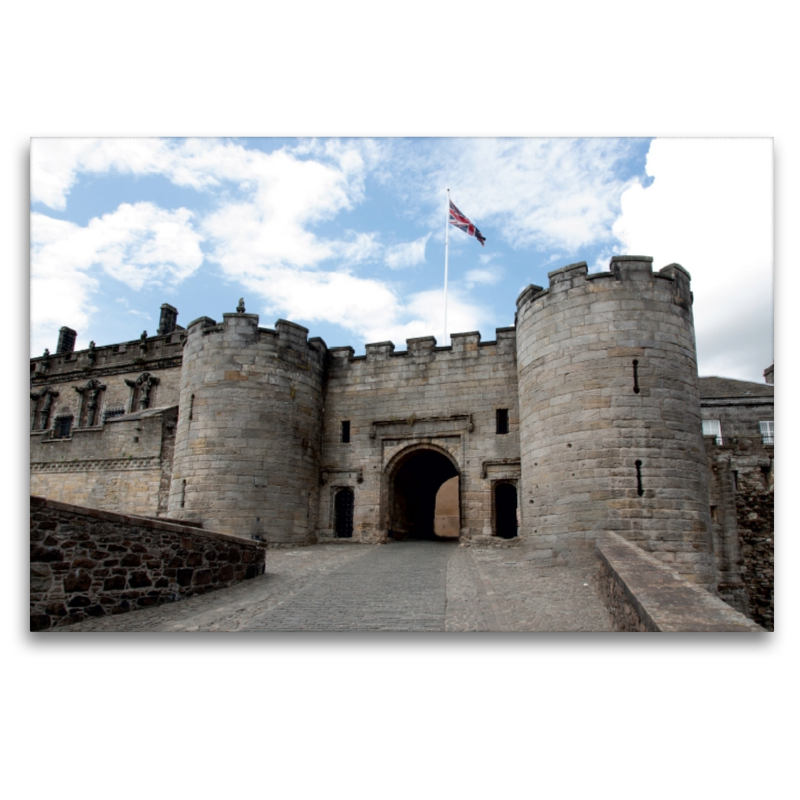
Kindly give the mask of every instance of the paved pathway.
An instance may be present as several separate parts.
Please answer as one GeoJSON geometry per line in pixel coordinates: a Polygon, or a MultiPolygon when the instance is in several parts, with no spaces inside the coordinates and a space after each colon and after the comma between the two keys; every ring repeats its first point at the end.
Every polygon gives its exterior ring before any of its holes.
{"type": "Polygon", "coordinates": [[[292,550],[267,551],[266,574],[236,586],[167,605],[110,617],[91,619],[62,630],[77,631],[609,631],[612,623],[593,586],[594,568],[540,568],[525,559],[522,551],[514,548],[466,548],[443,542],[405,542],[386,545],[320,545],[292,550]]]}

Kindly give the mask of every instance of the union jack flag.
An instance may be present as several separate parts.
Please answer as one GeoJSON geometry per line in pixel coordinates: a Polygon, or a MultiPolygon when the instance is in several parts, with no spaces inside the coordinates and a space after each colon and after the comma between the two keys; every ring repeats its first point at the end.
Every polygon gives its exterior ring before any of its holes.
{"type": "Polygon", "coordinates": [[[471,221],[450,201],[449,203],[450,211],[449,209],[450,224],[452,224],[461,230],[476,238],[484,247],[485,238],[471,221]]]}

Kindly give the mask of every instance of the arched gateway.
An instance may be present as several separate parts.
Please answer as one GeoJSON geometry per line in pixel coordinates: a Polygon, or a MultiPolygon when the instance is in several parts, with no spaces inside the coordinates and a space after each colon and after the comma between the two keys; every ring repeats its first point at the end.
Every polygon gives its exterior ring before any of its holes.
{"type": "MultiPolygon", "coordinates": [[[[396,456],[386,468],[387,485],[386,526],[390,537],[399,540],[432,540],[442,538],[437,532],[437,514],[450,522],[455,515],[455,525],[450,527],[456,531],[460,528],[459,471],[451,456],[435,445],[414,445],[396,456]],[[443,486],[456,477],[454,502],[450,503],[452,493],[448,490],[446,499],[440,492],[443,486]],[[437,508],[437,495],[441,496],[437,508]]],[[[447,491],[452,485],[448,484],[447,491]]]]}

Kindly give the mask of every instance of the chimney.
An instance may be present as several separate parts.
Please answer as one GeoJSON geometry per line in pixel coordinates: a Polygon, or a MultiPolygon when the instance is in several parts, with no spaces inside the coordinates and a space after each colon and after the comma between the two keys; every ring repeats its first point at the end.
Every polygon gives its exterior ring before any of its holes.
{"type": "Polygon", "coordinates": [[[177,325],[176,323],[178,314],[178,310],[174,307],[166,303],[161,305],[160,321],[156,336],[160,336],[169,334],[176,330],[177,325]]]}
{"type": "Polygon", "coordinates": [[[74,350],[77,333],[76,331],[65,326],[60,328],[58,342],[56,352],[58,354],[72,353],[74,350]]]}

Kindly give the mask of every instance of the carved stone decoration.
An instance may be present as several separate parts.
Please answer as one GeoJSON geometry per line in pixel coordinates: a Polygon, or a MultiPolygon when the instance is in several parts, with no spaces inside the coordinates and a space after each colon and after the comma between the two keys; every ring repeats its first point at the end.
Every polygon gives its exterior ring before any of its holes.
{"type": "Polygon", "coordinates": [[[239,303],[236,309],[237,313],[241,314],[245,313],[245,308],[244,299],[240,297],[239,303]]]}
{"type": "Polygon", "coordinates": [[[41,392],[31,392],[30,395],[31,400],[33,401],[31,407],[31,424],[30,426],[31,430],[34,430],[36,426],[36,412],[39,400],[41,396],[41,392]]]}
{"type": "MultiPolygon", "coordinates": [[[[75,391],[79,393],[82,398],[82,402],[86,404],[86,426],[91,427],[96,424],[99,394],[106,389],[106,386],[95,379],[91,379],[84,387],[74,387],[75,391]]],[[[79,415],[79,425],[83,414],[83,407],[79,415]]]]}
{"type": "Polygon", "coordinates": [[[94,367],[97,356],[95,341],[90,341],[87,356],[89,363],[90,367],[94,367]]]}
{"type": "Polygon", "coordinates": [[[41,373],[45,373],[48,371],[49,367],[50,352],[48,348],[45,348],[43,355],[43,359],[40,363],[39,361],[38,370],[41,373]]]}
{"type": "MultiPolygon", "coordinates": [[[[37,400],[43,398],[43,402],[40,414],[40,421],[39,430],[47,430],[53,402],[54,399],[59,396],[58,392],[53,390],[49,387],[46,387],[38,393],[37,400]]],[[[34,392],[30,395],[34,399],[34,392]]]]}
{"type": "Polygon", "coordinates": [[[139,345],[140,351],[144,354],[147,350],[147,331],[145,330],[141,333],[139,345]]]}
{"type": "Polygon", "coordinates": [[[150,398],[153,387],[159,384],[159,379],[148,372],[144,372],[135,381],[125,380],[125,382],[132,390],[133,394],[131,402],[131,412],[138,410],[145,410],[150,407],[150,398]]]}

